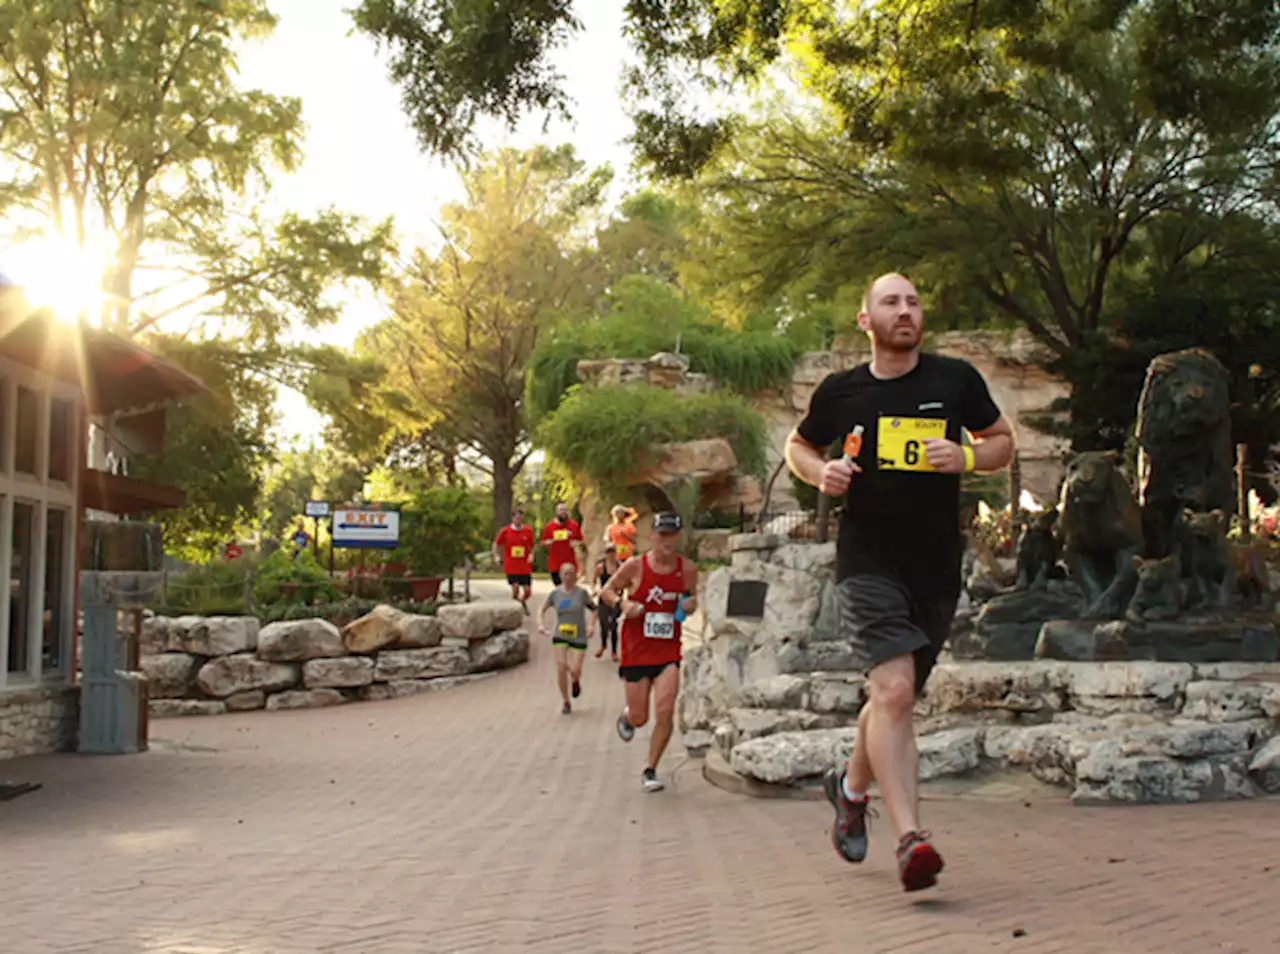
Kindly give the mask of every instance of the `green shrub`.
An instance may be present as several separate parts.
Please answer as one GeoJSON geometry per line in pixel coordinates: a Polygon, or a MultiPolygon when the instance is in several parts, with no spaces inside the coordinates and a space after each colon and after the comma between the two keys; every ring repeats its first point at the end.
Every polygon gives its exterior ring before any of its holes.
{"type": "Polygon", "coordinates": [[[173,616],[182,615],[237,615],[245,613],[245,580],[261,563],[254,558],[246,556],[233,561],[221,560],[194,567],[185,573],[169,575],[163,588],[157,587],[146,607],[159,615],[173,616]]]}
{"type": "MultiPolygon", "coordinates": [[[[311,605],[295,603],[279,603],[264,607],[257,614],[263,624],[280,621],[314,618],[326,619],[340,628],[372,611],[378,605],[388,601],[349,597],[344,600],[311,605]]],[[[416,603],[409,601],[389,601],[390,605],[404,612],[419,615],[435,616],[438,604],[434,601],[416,603]]]]}
{"type": "Polygon", "coordinates": [[[322,568],[309,550],[303,549],[295,554],[292,547],[281,547],[260,563],[254,575],[253,597],[256,604],[264,606],[282,602],[327,602],[336,599],[339,593],[326,569],[322,568]]]}
{"type": "Polygon", "coordinates": [[[539,429],[539,441],[547,452],[575,473],[588,479],[608,493],[633,485],[641,472],[657,464],[659,444],[724,436],[733,447],[741,473],[759,475],[765,467],[766,435],[763,419],[743,398],[722,392],[683,397],[670,390],[638,385],[625,387],[574,389],[554,414],[547,418],[539,429]]]}
{"type": "Polygon", "coordinates": [[[474,553],[488,547],[491,517],[481,496],[463,486],[441,486],[416,493],[401,509],[399,546],[386,555],[389,562],[405,562],[413,575],[446,577],[474,553]]]}

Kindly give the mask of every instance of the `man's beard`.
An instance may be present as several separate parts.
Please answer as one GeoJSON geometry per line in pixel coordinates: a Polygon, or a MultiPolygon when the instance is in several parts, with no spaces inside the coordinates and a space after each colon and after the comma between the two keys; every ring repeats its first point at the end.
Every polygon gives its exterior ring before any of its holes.
{"type": "Polygon", "coordinates": [[[897,336],[897,328],[891,328],[887,334],[882,334],[873,327],[872,331],[873,341],[877,348],[890,352],[907,353],[916,350],[922,341],[923,329],[918,332],[909,327],[904,330],[912,333],[909,338],[897,336]]]}

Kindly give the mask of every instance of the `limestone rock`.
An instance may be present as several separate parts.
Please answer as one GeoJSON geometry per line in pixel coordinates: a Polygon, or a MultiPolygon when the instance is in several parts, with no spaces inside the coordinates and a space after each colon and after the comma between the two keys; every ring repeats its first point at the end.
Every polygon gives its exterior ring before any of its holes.
{"type": "Polygon", "coordinates": [[[204,693],[221,699],[242,692],[259,689],[270,692],[291,688],[298,682],[298,672],[295,666],[262,660],[250,653],[241,653],[212,659],[202,666],[197,675],[197,685],[204,693]]]}
{"type": "Polygon", "coordinates": [[[335,625],[325,619],[312,619],[275,622],[263,627],[258,638],[258,655],[262,660],[300,662],[313,659],[345,656],[347,652],[341,633],[335,625]]]}
{"type": "Polygon", "coordinates": [[[1185,703],[1180,713],[1185,718],[1205,720],[1211,722],[1230,722],[1260,718],[1264,716],[1262,700],[1273,690],[1273,686],[1260,682],[1234,682],[1214,680],[1202,680],[1188,683],[1185,692],[1185,703]]]}
{"type": "Polygon", "coordinates": [[[969,727],[953,729],[924,736],[918,740],[920,782],[926,782],[936,778],[963,774],[977,768],[981,758],[983,733],[981,729],[969,727]]]}
{"type": "Polygon", "coordinates": [[[677,700],[677,715],[680,729],[687,733],[693,730],[710,730],[723,707],[719,697],[721,693],[721,680],[717,672],[712,647],[698,644],[685,650],[680,670],[680,690],[677,700]]]}
{"type": "Polygon", "coordinates": [[[263,709],[266,701],[266,693],[261,690],[251,690],[230,695],[225,701],[226,711],[247,711],[263,709]]]}
{"type": "Polygon", "coordinates": [[[729,711],[729,718],[737,734],[737,744],[753,739],[784,732],[833,727],[834,720],[803,710],[756,709],[746,708],[734,708],[729,711]]]}
{"type": "Polygon", "coordinates": [[[471,665],[471,656],[468,650],[460,647],[433,647],[435,648],[381,651],[377,656],[374,679],[378,682],[397,680],[462,675],[468,673],[471,665]]]}
{"type": "Polygon", "coordinates": [[[372,684],[375,666],[373,659],[358,657],[315,659],[305,662],[302,667],[302,682],[307,689],[322,688],[352,688],[372,684]]]}
{"type": "Polygon", "coordinates": [[[736,570],[732,574],[735,579],[744,581],[752,579],[767,585],[762,619],[727,616],[731,574],[729,568],[720,568],[708,576],[704,592],[706,619],[711,632],[717,636],[737,636],[747,639],[756,647],[806,639],[820,608],[824,580],[812,572],[758,561],[748,571],[736,570]]]}
{"type": "Polygon", "coordinates": [[[369,654],[394,645],[399,641],[407,614],[390,606],[384,604],[377,606],[369,613],[347,624],[342,631],[342,638],[347,651],[358,654],[369,654]]]}
{"type": "Polygon", "coordinates": [[[687,752],[694,755],[704,754],[713,745],[713,736],[711,732],[701,729],[684,732],[683,741],[687,752]]]}
{"type": "Polygon", "coordinates": [[[734,746],[729,758],[731,767],[740,774],[761,781],[773,783],[791,783],[821,775],[829,768],[848,759],[857,731],[855,727],[811,731],[784,732],[740,743],[734,746]]]}
{"type": "Polygon", "coordinates": [[[253,617],[223,617],[181,617],[170,622],[168,643],[171,651],[185,652],[208,657],[224,656],[254,650],[258,643],[260,623],[253,617]]]}
{"type": "Polygon", "coordinates": [[[442,633],[439,621],[436,617],[413,614],[405,614],[394,648],[428,648],[438,646],[442,638],[442,633]]]}
{"type": "Polygon", "coordinates": [[[158,719],[184,716],[205,715],[216,715],[223,714],[227,711],[224,703],[217,701],[189,699],[157,699],[149,702],[149,717],[158,719]]]}
{"type": "Polygon", "coordinates": [[[1064,708],[1066,695],[1071,682],[1071,670],[1063,664],[1051,662],[973,662],[938,664],[931,675],[923,702],[926,710],[931,713],[954,712],[977,712],[999,710],[1029,714],[1051,714],[1064,708]]]}
{"type": "Polygon", "coordinates": [[[1081,760],[1077,766],[1077,785],[1072,797],[1073,802],[1080,804],[1104,802],[1151,803],[1177,803],[1227,800],[1254,797],[1256,791],[1247,773],[1246,756],[1239,754],[1192,760],[1183,760],[1160,756],[1118,756],[1106,749],[1081,760]]]}
{"type": "Polygon", "coordinates": [[[445,689],[493,676],[496,671],[463,676],[423,679],[395,680],[383,683],[375,683],[356,690],[357,697],[366,701],[382,701],[402,698],[445,689]]]}
{"type": "Polygon", "coordinates": [[[802,676],[791,674],[784,674],[742,687],[738,694],[739,705],[747,708],[766,709],[802,709],[807,707],[809,680],[802,676]]]}
{"type": "Polygon", "coordinates": [[[1145,700],[1152,700],[1157,705],[1174,708],[1193,674],[1192,666],[1186,663],[1137,661],[1133,662],[1114,662],[1075,666],[1071,671],[1071,692],[1079,708],[1091,711],[1139,711],[1150,704],[1145,700]]]}
{"type": "Polygon", "coordinates": [[[482,641],[471,644],[468,651],[471,659],[470,670],[474,673],[509,668],[527,661],[529,657],[530,643],[528,632],[521,630],[499,632],[482,641]]]}
{"type": "Polygon", "coordinates": [[[833,676],[826,674],[815,674],[810,684],[809,695],[809,708],[818,713],[835,713],[854,716],[860,712],[866,698],[866,679],[861,676],[833,676]]]}
{"type": "Polygon", "coordinates": [[[156,655],[169,651],[169,626],[171,621],[169,617],[159,616],[143,618],[139,639],[139,651],[141,656],[156,655]]]}
{"type": "Polygon", "coordinates": [[[266,710],[271,711],[318,708],[339,705],[347,701],[345,696],[335,688],[316,688],[312,689],[286,691],[270,695],[266,702],[266,710]]]}
{"type": "Polygon", "coordinates": [[[1216,662],[1195,664],[1195,679],[1217,681],[1254,681],[1280,685],[1280,662],[1216,662]]]}
{"type": "Polygon", "coordinates": [[[1051,620],[1074,619],[1083,611],[1083,601],[1078,593],[1056,587],[1046,590],[1024,590],[998,595],[989,600],[977,614],[972,635],[952,647],[956,659],[1033,660],[1042,625],[1051,620]]]}
{"type": "Polygon", "coordinates": [[[704,479],[712,479],[729,475],[736,469],[738,462],[731,445],[725,438],[709,438],[685,442],[662,444],[657,447],[657,463],[644,475],[644,479],[659,486],[664,486],[695,475],[704,479]]]}
{"type": "Polygon", "coordinates": [[[525,617],[524,610],[521,604],[513,600],[496,600],[491,602],[493,618],[492,625],[492,632],[511,632],[521,629],[524,625],[525,617]]]}
{"type": "Polygon", "coordinates": [[[1248,766],[1249,773],[1257,785],[1270,794],[1280,794],[1280,737],[1272,739],[1256,751],[1248,766]]]}
{"type": "MultiPolygon", "coordinates": [[[[437,612],[442,637],[473,641],[486,638],[495,631],[495,602],[474,602],[470,603],[441,606],[437,612]]],[[[519,604],[514,604],[519,613],[519,604]]]]}
{"type": "Polygon", "coordinates": [[[156,655],[141,656],[139,662],[140,668],[147,675],[149,698],[156,699],[181,698],[189,693],[193,686],[202,661],[200,657],[191,654],[178,652],[167,652],[156,655]]]}

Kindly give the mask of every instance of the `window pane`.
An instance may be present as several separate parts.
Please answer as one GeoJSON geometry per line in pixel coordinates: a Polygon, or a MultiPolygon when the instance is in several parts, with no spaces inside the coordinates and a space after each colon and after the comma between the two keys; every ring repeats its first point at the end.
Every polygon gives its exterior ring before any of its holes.
{"type": "Polygon", "coordinates": [[[25,387],[18,387],[16,405],[16,423],[14,469],[27,474],[35,474],[38,418],[38,401],[35,392],[25,387]]]}
{"type": "Polygon", "coordinates": [[[47,671],[60,669],[63,663],[64,633],[65,616],[64,607],[67,512],[51,508],[47,512],[46,553],[46,566],[44,600],[43,643],[42,670],[47,671]]]}
{"type": "Polygon", "coordinates": [[[8,671],[12,673],[29,672],[28,649],[28,622],[31,597],[30,570],[33,555],[32,544],[32,533],[34,522],[34,508],[30,504],[15,502],[13,509],[12,553],[11,560],[9,642],[8,671]]]}
{"type": "Polygon", "coordinates": [[[50,436],[49,479],[70,483],[72,451],[72,435],[74,415],[73,406],[69,401],[55,399],[51,402],[50,425],[50,436]]]}

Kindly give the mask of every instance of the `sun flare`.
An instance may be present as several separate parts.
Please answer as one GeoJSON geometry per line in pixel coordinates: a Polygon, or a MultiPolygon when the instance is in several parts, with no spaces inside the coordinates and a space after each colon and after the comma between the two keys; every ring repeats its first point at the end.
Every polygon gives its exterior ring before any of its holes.
{"type": "Polygon", "coordinates": [[[109,260],[106,254],[84,248],[64,239],[41,237],[27,240],[8,249],[4,256],[5,272],[12,281],[23,287],[26,297],[34,307],[48,307],[60,320],[73,321],[82,316],[92,324],[98,324],[102,307],[106,299],[102,284],[109,260]]]}

